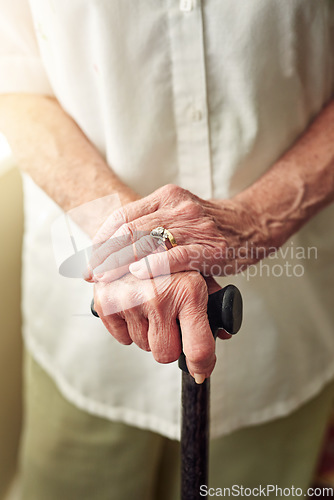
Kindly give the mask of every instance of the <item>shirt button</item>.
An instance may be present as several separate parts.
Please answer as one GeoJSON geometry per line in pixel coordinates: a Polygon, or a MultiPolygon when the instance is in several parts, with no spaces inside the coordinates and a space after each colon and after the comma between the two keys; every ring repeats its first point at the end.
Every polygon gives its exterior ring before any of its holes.
{"type": "Polygon", "coordinates": [[[193,8],[193,0],[180,0],[180,10],[184,12],[190,12],[193,8]]]}
{"type": "Polygon", "coordinates": [[[197,122],[201,120],[202,118],[202,114],[201,110],[197,109],[193,109],[191,114],[192,120],[193,122],[197,122]]]}

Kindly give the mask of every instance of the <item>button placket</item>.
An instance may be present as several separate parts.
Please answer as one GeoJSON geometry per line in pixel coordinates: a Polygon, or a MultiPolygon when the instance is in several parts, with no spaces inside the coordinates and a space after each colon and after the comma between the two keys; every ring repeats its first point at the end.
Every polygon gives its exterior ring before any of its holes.
{"type": "Polygon", "coordinates": [[[184,12],[190,12],[193,8],[193,0],[180,0],[180,10],[184,12]]]}
{"type": "Polygon", "coordinates": [[[193,1],[181,0],[178,7],[174,0],[170,0],[169,19],[170,39],[173,79],[173,89],[175,121],[178,144],[179,176],[180,184],[198,195],[207,198],[212,197],[212,183],[210,145],[208,117],[203,26],[202,8],[200,0],[193,1]],[[185,15],[189,10],[191,3],[191,14],[185,15]],[[184,9],[184,13],[179,11],[184,9]]]}

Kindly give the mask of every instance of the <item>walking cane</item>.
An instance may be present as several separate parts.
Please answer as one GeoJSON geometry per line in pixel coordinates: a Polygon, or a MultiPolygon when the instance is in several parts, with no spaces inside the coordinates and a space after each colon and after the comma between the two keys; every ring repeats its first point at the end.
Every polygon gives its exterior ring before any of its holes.
{"type": "MultiPolygon", "coordinates": [[[[181,436],[181,500],[197,500],[202,498],[200,487],[208,484],[209,427],[210,401],[210,378],[206,379],[202,384],[197,384],[189,373],[183,352],[179,359],[179,367],[182,371],[182,413],[181,436]]],[[[237,333],[240,328],[242,320],[242,298],[238,289],[233,285],[229,285],[209,296],[207,312],[210,326],[215,339],[218,335],[218,329],[222,328],[231,334],[237,333]]]]}
{"type": "MultiPolygon", "coordinates": [[[[179,359],[179,367],[182,371],[182,416],[181,439],[181,500],[197,500],[201,498],[200,491],[200,485],[208,485],[208,463],[209,441],[209,409],[210,379],[206,379],[202,384],[197,384],[189,373],[183,352],[179,359]]],[[[210,327],[215,339],[218,335],[218,330],[222,328],[231,334],[237,333],[240,328],[242,320],[242,299],[239,290],[233,285],[229,285],[224,288],[210,295],[208,301],[207,311],[210,327]]],[[[94,308],[94,298],[91,304],[91,311],[94,316],[99,317],[94,308]]]]}

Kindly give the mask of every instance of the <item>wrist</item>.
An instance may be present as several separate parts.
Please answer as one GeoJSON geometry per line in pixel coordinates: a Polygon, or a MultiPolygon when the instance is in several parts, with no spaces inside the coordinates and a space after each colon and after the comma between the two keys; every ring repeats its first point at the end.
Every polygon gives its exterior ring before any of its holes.
{"type": "Polygon", "coordinates": [[[295,210],[301,195],[300,190],[296,189],[294,184],[287,185],[279,179],[269,185],[261,180],[261,182],[257,182],[232,198],[233,203],[240,207],[243,214],[246,220],[254,221],[257,228],[258,238],[264,246],[268,247],[277,248],[281,246],[299,229],[302,224],[299,219],[295,216],[295,210]]]}
{"type": "MultiPolygon", "coordinates": [[[[277,227],[269,223],[263,208],[248,192],[245,191],[227,200],[222,200],[219,202],[222,212],[222,220],[227,220],[231,229],[232,235],[227,237],[227,241],[231,240],[238,249],[238,255],[241,256],[243,263],[253,264],[257,261],[267,257],[283,244],[288,237],[285,230],[284,225],[277,227]],[[254,261],[254,255],[258,256],[254,261]]],[[[225,231],[223,227],[223,235],[225,231]]]]}

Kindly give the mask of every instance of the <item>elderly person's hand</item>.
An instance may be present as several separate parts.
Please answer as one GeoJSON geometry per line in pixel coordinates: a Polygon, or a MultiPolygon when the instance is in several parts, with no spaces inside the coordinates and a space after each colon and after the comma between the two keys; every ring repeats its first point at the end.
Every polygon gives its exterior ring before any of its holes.
{"type": "Polygon", "coordinates": [[[103,280],[108,281],[115,280],[129,271],[138,278],[145,279],[149,277],[189,270],[197,270],[205,276],[219,276],[236,274],[262,258],[269,248],[269,240],[255,213],[251,211],[250,207],[239,202],[235,199],[218,201],[206,201],[179,187],[172,185],[166,185],[144,198],[129,204],[113,213],[106,221],[97,233],[93,241],[94,249],[90,262],[90,267],[85,276],[86,281],[103,280]],[[177,242],[177,246],[171,248],[166,252],[157,252],[157,245],[150,232],[159,225],[168,229],[177,242]]]}
{"type": "MultiPolygon", "coordinates": [[[[107,329],[120,343],[127,345],[133,342],[146,351],[151,351],[155,359],[161,363],[169,363],[177,360],[181,352],[181,343],[180,332],[176,320],[179,319],[182,336],[182,343],[189,371],[198,383],[203,382],[206,377],[210,376],[215,364],[215,344],[208,320],[207,313],[208,287],[211,294],[219,288],[213,279],[208,279],[206,283],[203,277],[197,272],[188,272],[159,277],[152,280],[139,280],[129,274],[118,280],[110,283],[96,282],[94,290],[94,300],[95,308],[107,329]]],[[[222,330],[219,337],[227,339],[231,336],[222,330]]]]}

